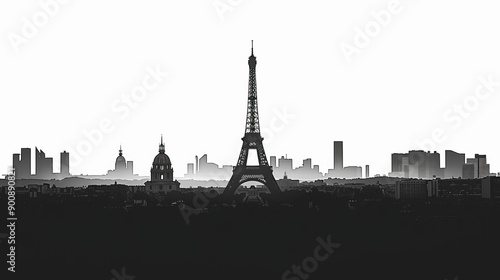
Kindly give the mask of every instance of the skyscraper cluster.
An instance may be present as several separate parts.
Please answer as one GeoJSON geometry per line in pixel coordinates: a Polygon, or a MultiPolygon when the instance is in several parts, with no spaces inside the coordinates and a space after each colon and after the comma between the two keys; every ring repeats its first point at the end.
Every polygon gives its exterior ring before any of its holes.
{"type": "Polygon", "coordinates": [[[65,151],[60,153],[60,173],[53,173],[53,158],[47,157],[42,150],[35,147],[35,172],[36,173],[32,174],[31,169],[31,148],[21,148],[21,154],[13,154],[13,166],[16,172],[16,178],[21,179],[45,179],[62,178],[70,176],[69,169],[69,154],[65,151]]]}
{"type": "MultiPolygon", "coordinates": [[[[293,159],[289,158],[285,155],[278,158],[275,156],[270,156],[269,164],[273,169],[274,178],[283,178],[287,173],[290,178],[305,180],[313,180],[323,178],[323,174],[319,171],[319,165],[313,165],[311,158],[304,159],[301,166],[294,168],[293,165],[293,159]]],[[[224,165],[220,168],[216,163],[208,162],[208,157],[206,153],[202,157],[195,156],[195,163],[187,163],[187,172],[184,177],[187,179],[199,179],[204,180],[208,179],[223,180],[227,180],[231,175],[233,169],[233,165],[224,165]]]]}
{"type": "Polygon", "coordinates": [[[228,165],[223,165],[221,169],[217,164],[208,161],[208,157],[206,153],[201,157],[195,156],[195,163],[187,163],[187,174],[184,175],[184,178],[191,179],[195,179],[208,180],[213,179],[215,180],[228,179],[231,175],[234,166],[228,165]]]}
{"type": "Polygon", "coordinates": [[[270,156],[270,164],[273,169],[273,172],[276,178],[284,178],[285,174],[291,178],[295,179],[306,180],[312,180],[322,178],[323,174],[319,170],[319,165],[312,165],[312,159],[308,158],[303,160],[302,165],[296,168],[293,168],[293,160],[286,155],[277,159],[276,156],[270,156]]]}
{"type": "Polygon", "coordinates": [[[435,151],[431,153],[430,151],[426,152],[421,150],[413,150],[406,153],[393,153],[391,163],[392,168],[389,176],[393,177],[416,178],[428,179],[433,178],[462,178],[467,179],[482,178],[490,175],[490,166],[487,164],[486,155],[482,155],[476,154],[474,158],[469,158],[466,160],[465,154],[459,153],[449,150],[445,150],[445,167],[442,169],[440,162],[440,154],[435,151]]]}

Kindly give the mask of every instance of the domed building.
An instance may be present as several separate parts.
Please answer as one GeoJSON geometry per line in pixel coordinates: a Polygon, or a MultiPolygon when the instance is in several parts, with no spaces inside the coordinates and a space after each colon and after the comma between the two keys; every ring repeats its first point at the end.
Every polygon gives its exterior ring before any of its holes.
{"type": "Polygon", "coordinates": [[[109,178],[118,179],[128,179],[133,177],[133,163],[132,161],[128,161],[124,158],[122,148],[120,144],[119,154],[115,162],[115,169],[113,170],[108,170],[108,172],[106,176],[109,178]]]}
{"type": "Polygon", "coordinates": [[[125,157],[124,159],[121,146],[120,144],[119,155],[116,159],[115,164],[115,171],[120,171],[118,172],[124,171],[127,169],[125,157]]]}
{"type": "Polygon", "coordinates": [[[163,141],[163,137],[161,137],[161,142],[159,146],[159,151],[158,155],[154,158],[151,170],[151,177],[150,181],[145,182],[145,193],[155,193],[164,192],[166,193],[170,191],[179,190],[181,184],[176,180],[174,181],[172,165],[169,156],[165,152],[165,147],[163,141]]]}

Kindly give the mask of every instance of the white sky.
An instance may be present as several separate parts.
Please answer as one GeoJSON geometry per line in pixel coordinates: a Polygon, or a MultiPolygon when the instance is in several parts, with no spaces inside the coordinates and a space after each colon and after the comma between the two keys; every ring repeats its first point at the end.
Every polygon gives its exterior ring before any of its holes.
{"type": "Polygon", "coordinates": [[[12,153],[19,153],[21,148],[37,146],[54,158],[56,172],[59,167],[59,153],[64,149],[75,149],[85,138],[83,130],[97,129],[101,120],[109,119],[114,126],[80,163],[71,165],[72,174],[102,174],[113,168],[118,148],[122,143],[126,159],[134,161],[136,174],[147,175],[152,161],[157,152],[160,134],[164,134],[167,152],[173,163],[176,178],[186,173],[186,163],[194,161],[194,156],[207,153],[211,162],[235,165],[244,131],[248,75],[247,59],[250,53],[250,40],[255,39],[255,49],[261,126],[266,130],[264,144],[267,156],[288,154],[297,166],[310,157],[323,173],[333,166],[333,140],[344,140],[344,165],[371,165],[371,175],[390,172],[390,154],[420,148],[416,141],[430,137],[433,130],[441,128],[447,138],[436,145],[444,166],[444,149],[452,149],[472,157],[476,153],[487,154],[492,172],[500,171],[499,136],[496,132],[500,87],[493,88],[494,93],[475,104],[472,97],[481,77],[500,81],[499,1],[420,1],[400,0],[400,13],[393,14],[390,22],[348,61],[339,47],[343,42],[354,46],[355,28],[365,29],[373,19],[372,11],[386,10],[390,1],[264,0],[121,1],[74,0],[60,6],[47,23],[14,50],[10,40],[14,33],[22,37],[23,18],[30,20],[44,11],[38,1],[0,1],[0,92],[2,97],[0,167],[6,169],[12,162],[12,153]],[[170,75],[123,119],[111,106],[123,94],[128,95],[148,74],[145,68],[157,66],[170,75]],[[443,115],[456,104],[462,104],[465,100],[476,106],[458,125],[457,113],[449,113],[454,121],[444,120],[443,115]],[[220,15],[214,8],[214,3],[232,3],[232,9],[220,15]],[[285,110],[294,117],[285,124],[278,119],[276,113],[285,110]]]}

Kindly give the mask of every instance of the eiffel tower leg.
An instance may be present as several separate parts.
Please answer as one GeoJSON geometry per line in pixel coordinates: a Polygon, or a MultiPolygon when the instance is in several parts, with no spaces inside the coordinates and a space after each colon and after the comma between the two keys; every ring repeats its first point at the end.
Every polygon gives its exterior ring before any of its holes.
{"type": "Polygon", "coordinates": [[[271,194],[276,194],[281,192],[281,190],[278,185],[273,175],[271,170],[267,171],[269,172],[264,172],[263,174],[266,182],[265,186],[270,190],[271,194]]]}
{"type": "Polygon", "coordinates": [[[260,166],[268,166],[267,158],[265,153],[262,141],[262,139],[261,137],[257,143],[257,151],[259,163],[260,166]]]}
{"type": "Polygon", "coordinates": [[[239,166],[238,166],[233,170],[233,174],[229,181],[227,186],[224,190],[223,195],[228,198],[234,195],[237,189],[240,185],[239,181],[240,182],[243,175],[243,168],[239,166]]]}
{"type": "Polygon", "coordinates": [[[242,147],[240,153],[237,164],[237,166],[244,166],[247,164],[248,154],[248,149],[247,144],[242,138],[243,142],[242,147]]]}

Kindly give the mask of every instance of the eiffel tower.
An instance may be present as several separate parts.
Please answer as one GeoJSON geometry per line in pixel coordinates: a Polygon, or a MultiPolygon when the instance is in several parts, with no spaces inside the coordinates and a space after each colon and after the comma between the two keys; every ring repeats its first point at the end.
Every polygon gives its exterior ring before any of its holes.
{"type": "Polygon", "coordinates": [[[248,60],[249,70],[248,101],[245,134],[242,140],[243,142],[237,164],[233,169],[233,174],[226,187],[223,194],[227,197],[233,195],[239,186],[248,181],[256,181],[265,185],[273,194],[281,192],[273,175],[272,167],[268,163],[264,149],[260,132],[257,97],[256,72],[256,66],[257,62],[253,52],[253,39],[252,41],[252,53],[248,60]],[[255,149],[257,152],[259,166],[251,166],[247,165],[248,154],[250,149],[255,149]]]}

